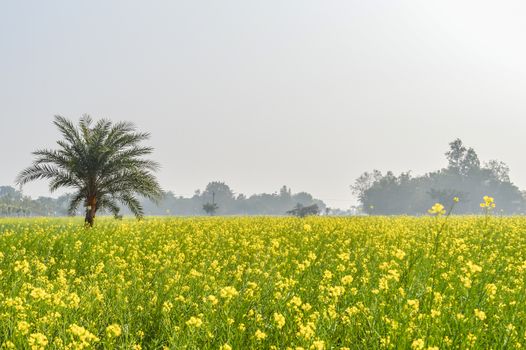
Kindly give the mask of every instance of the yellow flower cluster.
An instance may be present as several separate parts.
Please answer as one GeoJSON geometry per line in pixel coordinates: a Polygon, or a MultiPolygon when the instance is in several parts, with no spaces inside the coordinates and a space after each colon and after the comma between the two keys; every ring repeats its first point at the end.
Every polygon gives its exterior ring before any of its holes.
{"type": "Polygon", "coordinates": [[[493,198],[489,196],[485,196],[483,197],[483,201],[484,202],[480,203],[480,207],[484,209],[493,209],[497,206],[496,205],[493,198]]]}
{"type": "Polygon", "coordinates": [[[200,328],[202,326],[203,322],[201,318],[192,316],[187,322],[186,320],[186,325],[190,327],[200,328]]]}
{"type": "Polygon", "coordinates": [[[445,214],[446,212],[446,211],[443,205],[439,203],[435,203],[428,211],[428,213],[433,215],[440,216],[445,214]]]}
{"type": "Polygon", "coordinates": [[[106,327],[106,333],[109,338],[114,338],[119,337],[122,333],[121,327],[120,326],[116,324],[113,324],[106,327]]]}
{"type": "Polygon", "coordinates": [[[232,286],[229,286],[225,287],[220,290],[220,294],[221,298],[230,299],[231,299],[238,295],[239,294],[237,290],[233,287],[232,286]]]}
{"type": "Polygon", "coordinates": [[[274,312],[274,320],[278,328],[279,329],[283,328],[284,324],[285,326],[286,321],[285,317],[281,314],[276,312],[275,314],[274,312]]]}
{"type": "MultiPolygon", "coordinates": [[[[448,217],[447,221],[430,217],[276,218],[148,218],[143,221],[101,219],[93,229],[85,230],[77,219],[0,219],[0,349],[96,349],[204,348],[228,350],[237,349],[277,349],[306,350],[370,348],[395,349],[493,348],[505,339],[509,348],[526,347],[526,307],[523,296],[526,292],[526,219],[517,217],[487,217],[448,217]],[[439,241],[435,232],[443,230],[439,241]]],[[[437,202],[430,211],[435,216],[445,215],[445,208],[437,202]]],[[[494,201],[488,198],[483,201],[492,209],[494,201]]]]}
{"type": "Polygon", "coordinates": [[[40,333],[34,333],[29,336],[28,343],[31,349],[32,350],[41,350],[45,349],[45,348],[48,343],[47,337],[44,335],[40,333]]]}

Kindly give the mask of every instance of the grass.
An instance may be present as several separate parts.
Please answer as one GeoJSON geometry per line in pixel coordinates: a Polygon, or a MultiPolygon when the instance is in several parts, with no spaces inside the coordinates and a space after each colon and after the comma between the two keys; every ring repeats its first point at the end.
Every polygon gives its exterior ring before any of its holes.
{"type": "Polygon", "coordinates": [[[174,219],[152,218],[142,221],[101,219],[93,229],[85,230],[78,219],[0,219],[0,345],[19,349],[80,349],[97,348],[120,349],[230,349],[270,348],[283,349],[462,348],[518,348],[525,346],[526,316],[526,218],[449,217],[443,226],[445,218],[376,217],[358,218],[262,218],[196,218],[174,219]]]}

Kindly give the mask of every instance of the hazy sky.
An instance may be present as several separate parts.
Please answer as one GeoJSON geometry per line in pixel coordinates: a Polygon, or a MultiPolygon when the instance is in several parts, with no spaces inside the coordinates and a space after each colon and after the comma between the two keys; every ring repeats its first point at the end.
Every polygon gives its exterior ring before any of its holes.
{"type": "MultiPolygon", "coordinates": [[[[348,186],[364,171],[376,168],[398,172],[412,169],[417,175],[446,165],[444,154],[450,141],[458,136],[475,149],[482,160],[499,159],[510,165],[512,181],[526,189],[526,44],[526,3],[522,1],[363,1],[309,1],[305,0],[253,1],[0,1],[0,157],[0,184],[12,185],[17,173],[31,162],[30,152],[39,147],[53,147],[58,135],[51,122],[55,113],[76,119],[86,112],[95,117],[134,121],[140,129],[151,132],[155,159],[163,164],[158,177],[164,189],[187,195],[213,180],[224,180],[238,193],[276,192],[282,184],[290,185],[294,192],[306,190],[332,206],[345,208],[354,202],[348,186]]],[[[30,184],[24,190],[29,195],[48,195],[46,182],[30,184]]]]}

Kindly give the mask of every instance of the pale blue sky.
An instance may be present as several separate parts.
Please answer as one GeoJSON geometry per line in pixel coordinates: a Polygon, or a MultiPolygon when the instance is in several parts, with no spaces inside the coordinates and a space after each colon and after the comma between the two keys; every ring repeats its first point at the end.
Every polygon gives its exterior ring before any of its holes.
{"type": "MultiPolygon", "coordinates": [[[[348,187],[361,172],[371,169],[424,172],[445,166],[444,153],[450,140],[459,137],[476,149],[483,161],[496,158],[510,165],[512,181],[526,189],[526,163],[523,151],[526,147],[526,48],[523,43],[526,32],[526,4],[522,1],[262,1],[126,1],[0,1],[0,149],[2,160],[0,184],[12,184],[17,173],[31,162],[30,151],[40,147],[52,147],[58,135],[51,123],[54,113],[76,119],[82,114],[134,122],[142,129],[151,132],[156,159],[164,166],[158,176],[165,189],[186,195],[214,180],[225,180],[235,191],[245,193],[273,192],[286,183],[295,191],[306,190],[335,207],[346,207],[354,202],[348,187]]],[[[26,186],[26,194],[48,195],[45,181],[26,186]]]]}

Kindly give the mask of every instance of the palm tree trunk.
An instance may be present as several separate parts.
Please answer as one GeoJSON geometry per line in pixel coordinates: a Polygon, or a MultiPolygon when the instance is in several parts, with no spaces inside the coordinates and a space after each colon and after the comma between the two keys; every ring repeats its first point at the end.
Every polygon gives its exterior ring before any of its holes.
{"type": "Polygon", "coordinates": [[[88,206],[86,209],[85,224],[88,226],[93,227],[94,223],[95,216],[97,208],[96,209],[97,202],[96,197],[93,197],[88,199],[88,206]]]}
{"type": "Polygon", "coordinates": [[[87,227],[88,226],[93,227],[94,222],[94,218],[92,214],[90,209],[86,209],[85,223],[87,227]]]}

